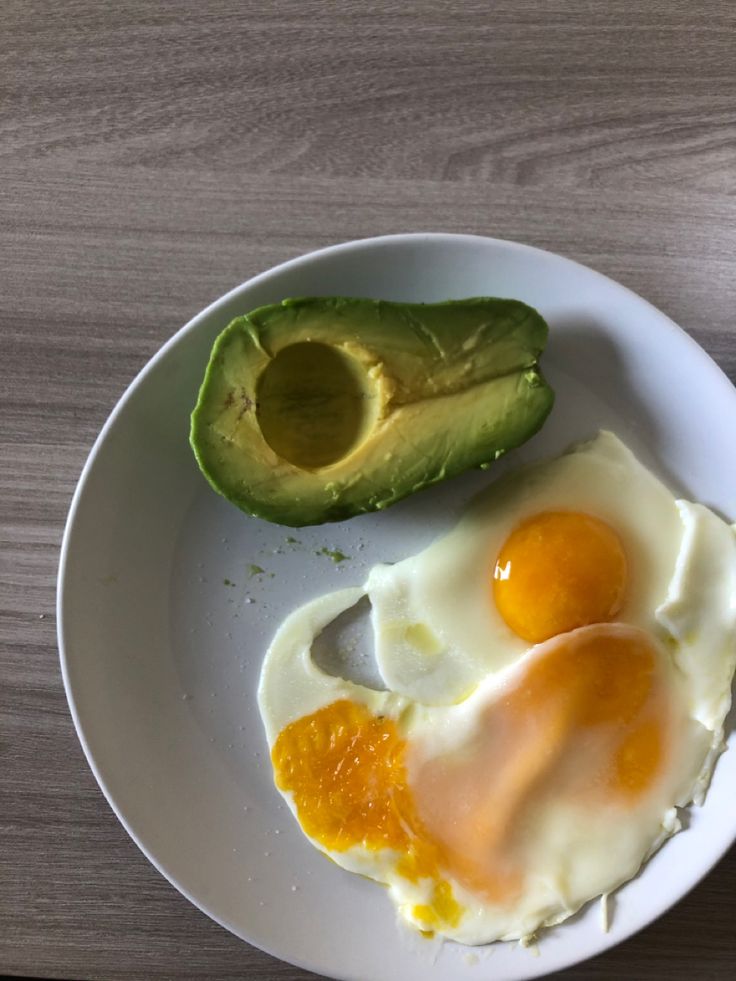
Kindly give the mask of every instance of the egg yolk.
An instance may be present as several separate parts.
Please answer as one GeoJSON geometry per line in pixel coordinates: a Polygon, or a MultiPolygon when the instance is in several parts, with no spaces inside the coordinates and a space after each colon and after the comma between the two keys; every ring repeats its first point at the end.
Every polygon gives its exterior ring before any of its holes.
{"type": "Polygon", "coordinates": [[[625,552],[618,536],[606,523],[592,516],[577,512],[551,511],[538,514],[522,522],[505,541],[497,557],[493,577],[493,594],[496,607],[506,623],[517,635],[528,641],[540,643],[556,635],[579,627],[612,619],[621,609],[627,586],[627,564],[625,552]]]}
{"type": "Polygon", "coordinates": [[[271,752],[277,787],[291,794],[303,832],[329,851],[344,852],[354,847],[387,854],[396,874],[414,883],[429,879],[429,901],[413,906],[414,919],[426,929],[457,924],[465,911],[455,898],[449,878],[496,905],[514,901],[524,888],[523,840],[531,827],[558,800],[586,810],[612,807],[627,812],[656,784],[667,762],[670,727],[670,706],[657,648],[645,632],[628,626],[603,624],[587,627],[546,643],[520,674],[483,709],[472,737],[459,749],[424,758],[402,734],[400,722],[374,714],[362,704],[343,698],[285,726],[271,752]]]}
{"type": "Polygon", "coordinates": [[[272,759],[277,787],[292,793],[300,824],[307,835],[329,850],[342,852],[357,845],[371,851],[389,849],[397,853],[396,873],[413,882],[426,878],[432,880],[431,902],[415,906],[414,915],[427,930],[443,924],[456,926],[463,911],[453,896],[451,887],[440,874],[441,857],[438,845],[427,836],[416,813],[405,767],[406,744],[393,720],[373,715],[365,706],[342,698],[288,725],[279,735],[272,749],[272,759]]]}
{"type": "Polygon", "coordinates": [[[342,699],[292,723],[281,732],[271,753],[279,788],[293,793],[301,825],[309,836],[317,839],[330,850],[343,851],[358,843],[369,849],[389,848],[400,849],[406,844],[407,836],[402,814],[407,808],[404,760],[405,746],[394,721],[372,715],[363,705],[342,699]]]}

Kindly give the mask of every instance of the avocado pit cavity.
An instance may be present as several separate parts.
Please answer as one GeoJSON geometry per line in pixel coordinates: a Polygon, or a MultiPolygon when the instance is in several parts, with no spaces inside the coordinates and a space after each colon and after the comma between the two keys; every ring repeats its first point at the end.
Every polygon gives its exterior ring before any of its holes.
{"type": "Polygon", "coordinates": [[[307,341],[283,347],[268,364],[260,377],[256,394],[256,415],[264,440],[279,457],[300,469],[313,470],[330,466],[347,456],[361,444],[374,426],[378,411],[378,402],[371,378],[365,368],[356,358],[339,348],[322,343],[307,341]]]}

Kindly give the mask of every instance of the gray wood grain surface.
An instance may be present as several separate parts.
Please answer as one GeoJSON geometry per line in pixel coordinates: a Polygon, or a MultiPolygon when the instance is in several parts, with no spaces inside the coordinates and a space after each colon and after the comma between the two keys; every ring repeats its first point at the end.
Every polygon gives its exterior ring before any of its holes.
{"type": "MultiPolygon", "coordinates": [[[[241,943],[198,912],[155,872],[123,831],[99,792],[76,740],[64,698],[56,654],[54,607],[55,577],[63,522],[81,466],[102,423],[134,375],[180,325],[226,289],[283,259],[332,242],[405,230],[454,230],[516,239],[564,253],[624,282],[670,314],[736,379],[736,5],[730,0],[515,0],[452,2],[445,0],[287,0],[154,2],[150,0],[3,0],[0,11],[0,617],[0,974],[93,979],[231,978],[300,979],[310,976],[241,943]]],[[[615,950],[559,976],[572,979],[727,979],[736,971],[736,853],[732,851],[686,899],[653,925],[615,950]]]]}

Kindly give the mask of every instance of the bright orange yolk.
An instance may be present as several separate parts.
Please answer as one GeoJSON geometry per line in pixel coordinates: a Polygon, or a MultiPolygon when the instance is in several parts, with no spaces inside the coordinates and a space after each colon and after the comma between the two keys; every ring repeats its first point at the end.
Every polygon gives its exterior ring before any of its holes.
{"type": "Polygon", "coordinates": [[[272,749],[272,759],[277,787],[292,793],[301,826],[306,834],[330,850],[341,852],[357,845],[372,851],[390,849],[398,854],[396,871],[411,882],[426,878],[434,880],[431,903],[415,907],[414,914],[427,930],[445,924],[455,926],[463,911],[454,899],[451,888],[440,874],[441,857],[437,843],[426,835],[417,815],[405,768],[406,745],[394,721],[373,714],[363,705],[342,699],[288,725],[279,735],[272,749]]]}
{"type": "Polygon", "coordinates": [[[616,533],[604,522],[592,516],[577,512],[551,511],[538,514],[526,520],[511,533],[499,552],[494,570],[493,591],[496,607],[508,626],[519,636],[534,643],[539,643],[559,634],[579,627],[611,620],[621,609],[627,587],[627,564],[624,549],[616,533]]]}
{"type": "Polygon", "coordinates": [[[431,902],[413,907],[414,916],[426,929],[457,924],[464,912],[453,895],[450,878],[495,904],[513,902],[524,887],[523,836],[556,800],[578,806],[584,812],[613,807],[625,814],[656,784],[666,766],[671,729],[670,704],[656,647],[643,631],[618,624],[592,626],[549,642],[502,693],[485,707],[473,737],[460,748],[427,759],[415,755],[417,750],[403,738],[398,722],[371,713],[365,706],[342,698],[284,727],[271,749],[277,787],[292,795],[304,833],[330,851],[343,852],[355,846],[374,852],[389,850],[397,874],[412,882],[431,880],[431,902]]]}
{"type": "Polygon", "coordinates": [[[302,826],[307,834],[332,850],[343,851],[357,844],[373,849],[387,848],[402,849],[408,840],[403,815],[411,808],[407,793],[404,761],[405,745],[393,720],[374,716],[363,705],[346,700],[339,700],[287,726],[280,734],[273,748],[272,755],[278,787],[293,793],[302,826]]]}

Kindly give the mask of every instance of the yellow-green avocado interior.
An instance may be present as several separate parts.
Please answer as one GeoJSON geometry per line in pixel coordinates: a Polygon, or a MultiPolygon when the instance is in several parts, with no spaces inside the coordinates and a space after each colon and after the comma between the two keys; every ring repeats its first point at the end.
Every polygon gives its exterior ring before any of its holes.
{"type": "Polygon", "coordinates": [[[475,298],[432,304],[415,304],[342,297],[288,299],[232,320],[215,342],[192,420],[190,439],[198,464],[214,488],[246,512],[293,527],[344,519],[363,512],[384,508],[413,492],[473,466],[486,465],[538,431],[552,407],[553,394],[537,365],[547,337],[547,324],[535,310],[517,300],[475,298]]]}

